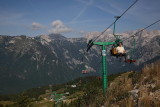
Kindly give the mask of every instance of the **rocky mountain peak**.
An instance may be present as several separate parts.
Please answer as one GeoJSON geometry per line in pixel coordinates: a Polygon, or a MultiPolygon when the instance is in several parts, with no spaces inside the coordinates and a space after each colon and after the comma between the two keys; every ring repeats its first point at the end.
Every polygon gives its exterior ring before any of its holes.
{"type": "Polygon", "coordinates": [[[52,40],[63,40],[67,38],[65,37],[60,34],[56,33],[51,33],[53,34],[49,34],[48,37],[52,40]]]}
{"type": "Polygon", "coordinates": [[[57,40],[64,40],[68,39],[60,34],[52,33],[53,34],[45,35],[41,35],[37,38],[40,39],[42,44],[47,44],[52,41],[57,40]]]}
{"type": "Polygon", "coordinates": [[[51,42],[51,40],[49,36],[47,35],[41,35],[40,38],[48,42],[51,42]]]}

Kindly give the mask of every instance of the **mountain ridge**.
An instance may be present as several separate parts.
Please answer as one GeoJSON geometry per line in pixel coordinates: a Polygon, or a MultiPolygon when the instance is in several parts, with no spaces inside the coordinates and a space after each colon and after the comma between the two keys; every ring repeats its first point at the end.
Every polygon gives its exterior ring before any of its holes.
{"type": "MultiPolygon", "coordinates": [[[[4,83],[3,87],[0,88],[0,93],[4,93],[4,90],[8,87],[8,89],[14,90],[21,89],[17,91],[19,91],[27,88],[35,87],[43,85],[65,82],[81,76],[85,76],[80,72],[88,68],[93,69],[98,72],[87,74],[88,75],[101,75],[99,69],[100,71],[100,55],[101,53],[99,47],[93,46],[89,52],[90,53],[85,53],[88,39],[84,37],[85,38],[66,38],[61,35],[57,35],[52,34],[53,39],[47,35],[43,35],[35,37],[28,37],[24,35],[18,36],[0,36],[0,72],[2,85],[4,83]],[[18,84],[14,86],[16,87],[9,86],[11,84],[18,84]]],[[[129,70],[136,69],[141,65],[155,58],[155,57],[159,58],[160,50],[160,46],[159,42],[160,38],[160,31],[150,31],[149,33],[144,31],[144,33],[138,33],[136,38],[137,40],[136,48],[134,57],[135,56],[138,62],[134,64],[128,64],[121,62],[116,58],[110,56],[109,52],[111,47],[107,47],[108,67],[108,73],[110,74],[127,71],[129,70]],[[144,40],[148,37],[147,41],[144,40]],[[155,35],[149,35],[153,33],[155,35]],[[146,34],[144,35],[141,34],[146,34]]],[[[108,41],[114,40],[114,37],[110,38],[113,34],[104,34],[99,40],[108,41]],[[105,39],[103,36],[106,36],[105,39]]],[[[123,44],[128,51],[132,46],[129,40],[123,44]]],[[[128,34],[127,33],[123,34],[122,39],[123,39],[136,32],[134,31],[128,34]]],[[[94,33],[91,33],[91,38],[89,34],[87,38],[91,39],[94,33]]]]}

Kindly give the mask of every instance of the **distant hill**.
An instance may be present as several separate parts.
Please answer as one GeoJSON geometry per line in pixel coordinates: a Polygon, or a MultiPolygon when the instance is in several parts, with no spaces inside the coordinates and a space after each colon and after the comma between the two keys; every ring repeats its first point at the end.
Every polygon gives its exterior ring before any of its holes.
{"type": "MultiPolygon", "coordinates": [[[[90,49],[89,53],[85,53],[86,49],[87,41],[96,37],[100,32],[92,32],[81,38],[67,38],[60,34],[41,35],[36,37],[29,37],[24,35],[20,36],[8,36],[0,35],[0,83],[1,85],[0,90],[0,94],[20,92],[20,91],[31,88],[45,85],[54,84],[64,83],[68,81],[72,80],[76,78],[86,76],[80,72],[88,68],[96,71],[86,75],[97,75],[97,76],[101,75],[100,69],[101,65],[101,56],[100,47],[94,46],[90,49]]],[[[158,30],[156,31],[144,31],[136,35],[136,50],[134,56],[138,61],[134,64],[129,64],[122,62],[118,62],[120,60],[112,56],[111,57],[109,53],[111,46],[107,47],[108,74],[112,74],[120,72],[125,72],[125,71],[138,69],[140,65],[142,67],[146,63],[154,61],[159,59],[160,51],[160,31],[158,30]]],[[[106,34],[101,37],[98,41],[114,41],[114,38],[112,34],[106,34]]],[[[132,32],[122,33],[120,38],[124,39],[135,33],[137,31],[130,31],[132,32]]],[[[132,39],[124,42],[125,48],[128,50],[133,47],[131,44],[132,39]]]]}

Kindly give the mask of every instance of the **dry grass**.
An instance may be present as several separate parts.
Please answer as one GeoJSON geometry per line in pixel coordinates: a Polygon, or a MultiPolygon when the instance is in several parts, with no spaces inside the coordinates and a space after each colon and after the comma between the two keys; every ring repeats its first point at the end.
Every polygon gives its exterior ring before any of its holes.
{"type": "Polygon", "coordinates": [[[132,98],[130,97],[124,100],[124,105],[127,107],[134,107],[134,102],[132,98]]]}
{"type": "Polygon", "coordinates": [[[153,107],[154,106],[153,103],[152,98],[149,96],[144,96],[144,97],[139,99],[139,106],[149,107],[153,107]]]}
{"type": "Polygon", "coordinates": [[[129,100],[129,93],[128,93],[133,87],[132,83],[132,79],[127,77],[132,73],[134,72],[128,72],[126,73],[125,73],[115,79],[110,85],[107,92],[107,100],[105,104],[107,107],[110,106],[114,106],[112,107],[120,105],[123,106],[122,104],[128,105],[132,105],[132,101],[129,100]]]}
{"type": "Polygon", "coordinates": [[[4,106],[5,107],[7,105],[11,105],[15,103],[16,102],[8,101],[0,101],[0,104],[4,106]]]}
{"type": "Polygon", "coordinates": [[[120,76],[115,79],[110,85],[107,92],[107,99],[106,104],[105,102],[106,107],[132,107],[136,106],[141,107],[160,107],[160,60],[159,62],[153,63],[144,67],[141,72],[136,73],[134,72],[130,72],[124,73],[120,76]],[[135,97],[129,93],[129,91],[134,90],[136,89],[138,90],[137,97],[135,97]]]}

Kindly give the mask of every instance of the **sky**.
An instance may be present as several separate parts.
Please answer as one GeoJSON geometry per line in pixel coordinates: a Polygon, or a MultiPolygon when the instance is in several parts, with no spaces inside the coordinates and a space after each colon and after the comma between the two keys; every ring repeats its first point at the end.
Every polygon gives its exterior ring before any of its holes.
{"type": "MultiPolygon", "coordinates": [[[[67,37],[80,37],[84,36],[87,32],[102,32],[115,20],[114,16],[119,16],[136,0],[0,0],[0,35],[11,35],[9,36],[25,35],[33,37],[38,35],[54,33],[59,33],[67,37]]],[[[123,32],[135,30],[143,28],[156,21],[160,19],[160,0],[138,0],[138,2],[117,21],[116,26],[116,32],[123,32]]],[[[151,30],[155,30],[160,29],[160,22],[155,25],[149,28],[151,30]]],[[[114,28],[112,27],[109,29],[111,30],[114,28]]]]}

